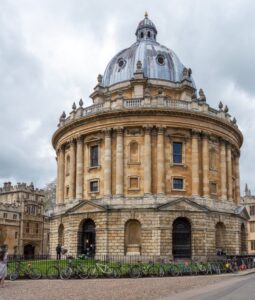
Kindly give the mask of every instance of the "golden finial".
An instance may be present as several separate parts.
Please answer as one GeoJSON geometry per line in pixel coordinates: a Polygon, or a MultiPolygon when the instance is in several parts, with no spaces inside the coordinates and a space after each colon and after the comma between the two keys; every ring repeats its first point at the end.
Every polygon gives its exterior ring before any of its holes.
{"type": "Polygon", "coordinates": [[[145,11],[145,16],[144,14],[145,18],[148,18],[148,13],[149,12],[145,11]]]}

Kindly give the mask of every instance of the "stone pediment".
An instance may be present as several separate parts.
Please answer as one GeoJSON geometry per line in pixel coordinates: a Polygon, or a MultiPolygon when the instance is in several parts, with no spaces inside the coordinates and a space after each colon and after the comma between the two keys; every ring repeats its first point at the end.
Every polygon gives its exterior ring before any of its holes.
{"type": "Polygon", "coordinates": [[[238,207],[235,211],[236,214],[245,219],[248,220],[250,219],[250,216],[246,208],[247,207],[241,206],[243,207],[238,207]]]}
{"type": "Polygon", "coordinates": [[[66,213],[68,214],[72,214],[72,213],[76,214],[79,213],[96,212],[102,212],[106,210],[106,208],[102,205],[97,204],[91,201],[85,200],[83,201],[82,201],[73,207],[67,210],[66,213]]]}
{"type": "Polygon", "coordinates": [[[165,211],[184,211],[203,212],[207,212],[210,210],[205,206],[203,206],[189,199],[185,198],[178,198],[180,199],[173,200],[166,203],[162,205],[158,206],[158,210],[165,211]]]}

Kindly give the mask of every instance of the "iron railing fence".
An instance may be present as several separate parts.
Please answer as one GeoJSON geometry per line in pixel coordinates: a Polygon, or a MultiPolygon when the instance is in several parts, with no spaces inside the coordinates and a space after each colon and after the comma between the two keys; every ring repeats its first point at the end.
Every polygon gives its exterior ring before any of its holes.
{"type": "MultiPolygon", "coordinates": [[[[49,270],[53,267],[58,270],[59,273],[70,265],[74,268],[82,266],[85,270],[95,266],[96,264],[107,265],[111,267],[115,267],[118,265],[122,265],[127,269],[140,263],[145,265],[154,264],[165,264],[165,266],[172,264],[180,264],[180,260],[176,261],[172,261],[171,257],[163,256],[145,256],[135,255],[125,256],[97,255],[93,257],[80,256],[76,257],[68,256],[69,255],[62,256],[60,260],[56,260],[56,256],[44,255],[40,255],[29,258],[22,256],[8,256],[8,261],[7,266],[9,275],[13,273],[19,273],[19,278],[29,278],[29,271],[34,270],[39,270],[42,278],[49,278],[49,270]]],[[[247,268],[255,268],[255,255],[237,255],[239,256],[230,255],[228,256],[213,256],[209,258],[207,263],[215,263],[222,264],[235,258],[236,264],[239,268],[243,264],[245,264],[247,268]]],[[[205,263],[197,261],[193,263],[205,264],[205,263]]],[[[192,263],[191,259],[189,263],[192,263]]]]}

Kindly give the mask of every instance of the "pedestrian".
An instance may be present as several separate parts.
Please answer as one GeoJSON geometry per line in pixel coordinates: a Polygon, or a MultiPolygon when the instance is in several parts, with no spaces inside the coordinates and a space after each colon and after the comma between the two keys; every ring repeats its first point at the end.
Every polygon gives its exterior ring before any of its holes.
{"type": "Polygon", "coordinates": [[[7,255],[8,255],[6,250],[2,250],[0,253],[0,287],[2,287],[3,289],[4,285],[5,278],[7,275],[7,255]]]}
{"type": "Polygon", "coordinates": [[[57,260],[60,260],[61,258],[61,253],[62,249],[60,244],[58,244],[56,248],[57,260]]]}

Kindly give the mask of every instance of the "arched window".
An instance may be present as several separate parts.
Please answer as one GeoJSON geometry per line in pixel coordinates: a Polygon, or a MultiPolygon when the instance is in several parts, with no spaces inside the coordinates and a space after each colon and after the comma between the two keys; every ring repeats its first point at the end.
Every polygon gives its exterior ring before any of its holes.
{"type": "Polygon", "coordinates": [[[140,37],[143,38],[144,37],[144,33],[142,32],[141,31],[140,37]]]}
{"type": "Polygon", "coordinates": [[[173,224],[172,239],[172,244],[173,250],[172,248],[174,258],[191,258],[192,247],[191,238],[191,225],[188,219],[179,217],[175,220],[173,224]]]}
{"type": "Polygon", "coordinates": [[[130,163],[135,163],[139,162],[139,146],[137,142],[136,141],[132,141],[129,146],[130,148],[130,163]]]}
{"type": "Polygon", "coordinates": [[[58,230],[58,245],[59,243],[62,247],[64,244],[64,228],[63,224],[60,224],[58,230]]]}
{"type": "Polygon", "coordinates": [[[128,220],[125,225],[125,250],[126,254],[138,254],[138,256],[141,252],[141,225],[139,221],[134,219],[130,219],[132,220],[128,220]]]}
{"type": "Polygon", "coordinates": [[[209,166],[210,170],[217,170],[217,154],[215,149],[211,149],[209,153],[209,166]]]}
{"type": "Polygon", "coordinates": [[[77,253],[80,254],[85,254],[89,256],[94,256],[96,251],[96,226],[93,220],[91,219],[84,219],[80,224],[78,231],[78,246],[77,253]]]}
{"type": "Polygon", "coordinates": [[[227,251],[226,250],[226,229],[225,225],[221,222],[218,222],[215,227],[215,239],[216,253],[224,251],[223,252],[227,251]]]}
{"type": "Polygon", "coordinates": [[[241,243],[241,254],[245,254],[247,250],[246,243],[246,232],[244,224],[242,224],[241,227],[241,235],[240,239],[241,243]]]}
{"type": "Polygon", "coordinates": [[[151,36],[151,34],[149,30],[147,33],[147,37],[150,38],[151,36]]]}
{"type": "Polygon", "coordinates": [[[70,173],[70,157],[71,156],[67,155],[66,160],[66,175],[69,175],[70,173]]]}

